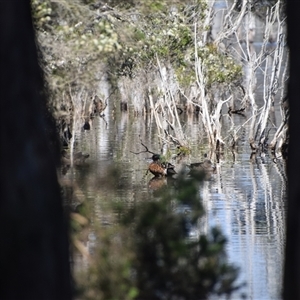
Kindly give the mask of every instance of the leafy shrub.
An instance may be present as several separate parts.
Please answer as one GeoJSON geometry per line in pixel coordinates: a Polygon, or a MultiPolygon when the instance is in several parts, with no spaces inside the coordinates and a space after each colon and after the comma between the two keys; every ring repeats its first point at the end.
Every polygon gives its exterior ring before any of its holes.
{"type": "Polygon", "coordinates": [[[88,299],[141,299],[145,300],[166,299],[206,299],[210,294],[229,295],[238,287],[235,283],[238,273],[236,268],[227,263],[225,249],[226,240],[218,228],[212,228],[208,235],[203,232],[191,239],[191,233],[202,228],[198,226],[204,213],[199,195],[199,180],[188,178],[180,175],[171,188],[167,187],[160,189],[159,198],[150,198],[128,209],[121,209],[121,217],[118,229],[108,229],[105,234],[101,236],[99,246],[95,256],[95,263],[92,264],[85,289],[85,294],[88,299]]]}

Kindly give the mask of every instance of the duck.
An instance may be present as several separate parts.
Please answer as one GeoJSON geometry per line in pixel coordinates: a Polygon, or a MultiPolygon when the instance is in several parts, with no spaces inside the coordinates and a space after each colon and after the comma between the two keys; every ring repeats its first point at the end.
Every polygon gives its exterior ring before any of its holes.
{"type": "Polygon", "coordinates": [[[195,174],[200,173],[200,172],[205,174],[205,178],[209,178],[215,172],[216,168],[216,166],[208,159],[203,160],[205,161],[189,164],[191,165],[186,165],[188,166],[190,170],[189,174],[191,175],[195,174]]]}
{"type": "Polygon", "coordinates": [[[156,177],[151,178],[148,184],[148,188],[150,191],[155,192],[160,190],[164,187],[167,186],[167,181],[166,177],[160,177],[154,176],[156,177]]]}
{"type": "Polygon", "coordinates": [[[83,128],[85,130],[90,130],[91,128],[90,123],[88,118],[86,118],[84,123],[83,128]]]}
{"type": "Polygon", "coordinates": [[[93,100],[93,113],[95,114],[99,114],[100,118],[101,116],[105,116],[101,113],[105,110],[106,106],[107,108],[107,104],[106,100],[105,102],[96,95],[95,96],[93,100]]]}
{"type": "Polygon", "coordinates": [[[153,154],[152,159],[152,161],[148,167],[148,170],[156,177],[162,177],[166,175],[167,173],[167,169],[161,164],[160,159],[160,155],[158,154],[153,154]]]}
{"type": "Polygon", "coordinates": [[[167,172],[166,176],[171,177],[176,174],[178,173],[175,170],[175,166],[172,164],[168,162],[164,163],[162,163],[162,165],[167,171],[167,172]]]}
{"type": "Polygon", "coordinates": [[[152,159],[152,161],[148,167],[148,171],[149,171],[156,177],[173,176],[175,173],[176,175],[175,166],[168,162],[161,163],[160,160],[160,155],[158,154],[153,154],[152,159]]]}

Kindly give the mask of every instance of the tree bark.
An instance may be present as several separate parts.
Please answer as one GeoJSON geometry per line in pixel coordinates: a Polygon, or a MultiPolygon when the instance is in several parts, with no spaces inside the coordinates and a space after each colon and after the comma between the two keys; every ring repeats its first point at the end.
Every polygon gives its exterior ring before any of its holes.
{"type": "Polygon", "coordinates": [[[0,208],[0,299],[40,299],[71,299],[71,282],[69,262],[69,250],[67,230],[56,172],[56,161],[59,153],[55,143],[55,126],[47,112],[43,78],[38,62],[38,58],[29,0],[19,1],[0,1],[0,39],[1,43],[0,52],[1,65],[0,70],[1,141],[0,152],[1,177],[0,208]]]}
{"type": "Polygon", "coordinates": [[[290,140],[289,142],[287,172],[288,176],[288,205],[287,220],[286,243],[285,261],[284,284],[283,298],[287,300],[296,299],[300,299],[300,183],[299,179],[300,165],[300,78],[300,46],[299,31],[300,1],[286,1],[287,5],[288,42],[290,50],[290,76],[288,90],[288,95],[290,108],[289,129],[290,140]]]}

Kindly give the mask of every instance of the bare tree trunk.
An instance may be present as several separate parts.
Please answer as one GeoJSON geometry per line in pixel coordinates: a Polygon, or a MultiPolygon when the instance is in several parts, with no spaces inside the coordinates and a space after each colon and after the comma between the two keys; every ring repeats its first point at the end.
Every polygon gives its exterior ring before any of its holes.
{"type": "Polygon", "coordinates": [[[1,66],[0,70],[1,140],[0,154],[1,176],[0,205],[0,299],[40,299],[71,299],[71,285],[67,228],[60,195],[60,188],[57,181],[56,169],[58,158],[58,148],[54,149],[55,129],[50,117],[46,117],[46,98],[43,92],[44,86],[41,70],[38,64],[38,58],[31,18],[30,1],[0,1],[0,34],[1,46],[0,50],[1,66]]]}
{"type": "Polygon", "coordinates": [[[288,176],[288,203],[287,226],[287,234],[285,258],[284,291],[283,297],[287,300],[294,299],[300,299],[300,212],[300,188],[299,181],[300,159],[300,137],[299,133],[300,123],[300,103],[299,99],[300,91],[300,55],[300,42],[298,34],[299,23],[300,1],[287,1],[288,33],[288,44],[290,48],[290,77],[288,91],[290,109],[289,128],[290,139],[289,148],[287,172],[288,176]]]}

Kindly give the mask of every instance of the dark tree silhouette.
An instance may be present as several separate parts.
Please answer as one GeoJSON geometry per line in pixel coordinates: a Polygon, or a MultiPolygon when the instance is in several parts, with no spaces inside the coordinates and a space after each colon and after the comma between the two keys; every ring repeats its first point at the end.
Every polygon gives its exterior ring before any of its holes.
{"type": "Polygon", "coordinates": [[[18,1],[0,1],[0,54],[1,62],[0,67],[1,143],[0,147],[1,173],[0,212],[0,299],[40,299],[71,299],[71,286],[67,230],[56,173],[56,165],[58,149],[54,149],[55,142],[54,125],[47,113],[43,77],[38,62],[37,50],[31,16],[30,1],[22,0],[18,1]]]}
{"type": "Polygon", "coordinates": [[[300,75],[300,48],[299,29],[300,5],[300,1],[291,1],[286,1],[287,5],[288,42],[290,50],[290,76],[288,90],[289,103],[290,107],[289,130],[290,137],[288,155],[288,165],[287,169],[288,179],[288,202],[287,225],[287,235],[286,242],[285,263],[284,286],[283,298],[287,300],[296,299],[300,299],[300,183],[299,179],[300,165],[300,75]]]}

